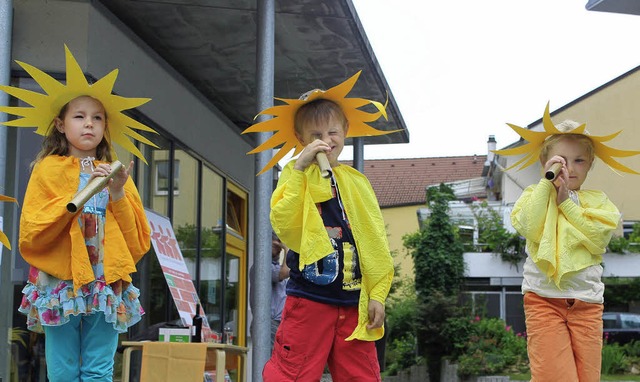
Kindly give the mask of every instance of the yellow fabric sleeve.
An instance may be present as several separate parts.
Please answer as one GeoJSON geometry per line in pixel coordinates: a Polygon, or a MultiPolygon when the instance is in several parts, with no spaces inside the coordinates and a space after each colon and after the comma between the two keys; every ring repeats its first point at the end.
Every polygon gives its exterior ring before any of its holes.
{"type": "MultiPolygon", "coordinates": [[[[332,169],[340,192],[342,201],[356,242],[362,274],[362,287],[360,292],[358,324],[353,333],[346,340],[355,339],[373,341],[384,336],[384,328],[369,330],[365,328],[368,323],[368,309],[369,299],[373,299],[384,304],[390,288],[394,273],[393,262],[389,249],[384,221],[374,191],[365,176],[349,166],[341,165],[332,169]]],[[[287,247],[300,254],[300,268],[318,261],[334,251],[316,204],[330,199],[332,195],[330,179],[322,179],[318,165],[311,165],[304,172],[293,169],[295,161],[291,161],[285,166],[271,200],[271,221],[273,229],[287,247]]]]}
{"type": "Polygon", "coordinates": [[[568,274],[602,262],[602,256],[610,239],[620,220],[620,212],[602,191],[584,190],[577,191],[580,205],[568,199],[558,206],[556,202],[557,194],[553,185],[549,180],[543,179],[538,184],[527,187],[515,204],[511,214],[512,226],[526,238],[526,245],[528,254],[537,266],[558,286],[562,278],[568,274]]]}
{"type": "MultiPolygon", "coordinates": [[[[46,157],[34,166],[25,195],[20,220],[20,238],[19,243],[20,253],[27,263],[45,272],[62,280],[73,280],[75,290],[95,280],[83,236],[78,221],[79,212],[74,214],[67,212],[66,205],[76,193],[79,185],[79,163],[78,158],[52,155],[46,157]]],[[[105,229],[105,256],[104,261],[105,281],[109,283],[119,280],[131,281],[130,274],[136,271],[135,264],[150,249],[150,228],[137,190],[132,180],[128,179],[124,187],[126,196],[115,202],[110,202],[107,207],[105,229]]]]}

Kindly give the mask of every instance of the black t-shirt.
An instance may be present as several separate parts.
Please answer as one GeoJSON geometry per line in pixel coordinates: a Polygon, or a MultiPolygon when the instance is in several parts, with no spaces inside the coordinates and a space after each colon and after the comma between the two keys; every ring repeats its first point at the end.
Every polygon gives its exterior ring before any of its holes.
{"type": "Polygon", "coordinates": [[[299,254],[291,250],[288,251],[286,262],[290,269],[290,278],[287,284],[287,294],[305,298],[318,302],[334,305],[347,306],[358,305],[362,277],[359,264],[357,251],[349,223],[340,199],[339,192],[335,181],[332,177],[332,185],[333,197],[327,201],[317,204],[321,216],[328,234],[327,239],[331,241],[334,251],[313,264],[305,266],[303,270],[299,271],[299,254]]]}

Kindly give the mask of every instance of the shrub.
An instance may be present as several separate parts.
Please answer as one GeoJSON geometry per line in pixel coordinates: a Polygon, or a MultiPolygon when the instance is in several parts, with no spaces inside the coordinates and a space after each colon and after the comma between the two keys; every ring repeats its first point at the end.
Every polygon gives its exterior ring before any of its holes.
{"type": "Polygon", "coordinates": [[[629,236],[629,242],[632,243],[640,243],[640,222],[635,222],[632,228],[632,231],[629,236]]]}
{"type": "Polygon", "coordinates": [[[453,334],[457,333],[457,338],[465,342],[455,344],[457,359],[452,359],[458,363],[458,374],[463,377],[492,374],[508,371],[527,371],[528,362],[525,338],[514,333],[509,326],[505,325],[504,321],[496,318],[484,319],[477,317],[469,321],[470,325],[466,325],[460,321],[450,321],[449,332],[453,334]],[[469,336],[463,335],[466,329],[469,336]]]}
{"type": "Polygon", "coordinates": [[[627,365],[627,358],[623,349],[619,344],[615,343],[611,344],[604,344],[602,351],[602,361],[601,374],[609,374],[624,373],[626,369],[627,365]]]}
{"type": "Polygon", "coordinates": [[[386,321],[385,328],[387,337],[387,341],[385,355],[385,362],[386,366],[385,375],[396,375],[398,371],[406,369],[420,362],[420,358],[416,354],[416,346],[415,323],[417,319],[417,310],[416,295],[413,281],[407,277],[398,281],[395,293],[389,296],[386,306],[386,321]]]}
{"type": "Polygon", "coordinates": [[[456,360],[464,354],[467,348],[468,343],[473,331],[474,320],[471,320],[467,317],[459,317],[455,318],[451,318],[447,320],[443,332],[443,336],[450,339],[452,343],[452,348],[450,356],[452,360],[456,360]]]}
{"type": "Polygon", "coordinates": [[[422,358],[416,354],[416,338],[413,333],[409,333],[399,338],[395,337],[388,345],[386,352],[386,369],[384,373],[386,375],[396,375],[399,371],[407,369],[414,365],[422,363],[422,358]]]}
{"type": "Polygon", "coordinates": [[[390,295],[386,304],[386,321],[385,328],[388,338],[397,338],[407,337],[411,335],[415,337],[415,323],[417,319],[417,306],[415,289],[413,281],[407,277],[399,281],[397,285],[397,290],[395,294],[390,295]]]}
{"type": "Polygon", "coordinates": [[[622,236],[617,236],[619,237],[612,237],[607,247],[609,252],[617,253],[620,254],[624,254],[628,252],[629,246],[629,241],[622,236]]]}
{"type": "Polygon", "coordinates": [[[640,341],[638,341],[632,340],[632,341],[624,345],[623,348],[625,354],[631,357],[638,358],[640,357],[640,341]]]}

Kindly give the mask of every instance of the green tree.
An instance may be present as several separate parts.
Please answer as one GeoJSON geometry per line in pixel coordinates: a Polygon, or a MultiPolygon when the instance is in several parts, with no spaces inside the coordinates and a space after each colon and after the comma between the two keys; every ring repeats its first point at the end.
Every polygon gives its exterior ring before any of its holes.
{"type": "Polygon", "coordinates": [[[448,318],[461,314],[457,306],[464,279],[465,265],[463,255],[463,247],[450,220],[448,202],[455,199],[453,189],[441,183],[439,187],[432,187],[427,190],[427,198],[430,214],[427,223],[420,231],[404,237],[404,243],[413,256],[415,271],[415,284],[418,314],[416,327],[418,347],[418,351],[427,361],[430,379],[440,381],[440,367],[442,359],[453,347],[450,339],[443,334],[448,318]]]}
{"type": "Polygon", "coordinates": [[[478,205],[471,205],[470,207],[478,226],[478,240],[481,245],[481,252],[492,252],[500,254],[502,260],[516,266],[526,258],[525,245],[525,240],[517,233],[511,233],[504,227],[504,223],[499,213],[485,201],[478,205]]]}
{"type": "Polygon", "coordinates": [[[611,277],[604,280],[606,287],[604,291],[604,301],[605,311],[626,311],[630,310],[630,305],[638,301],[640,294],[640,279],[636,278],[625,278],[611,277]]]}
{"type": "Polygon", "coordinates": [[[386,345],[385,359],[386,363],[385,375],[395,375],[399,372],[421,362],[421,358],[417,356],[416,349],[416,325],[417,313],[416,296],[413,278],[405,277],[407,278],[395,278],[394,282],[398,279],[395,293],[391,294],[387,300],[386,307],[387,314],[385,327],[387,340],[386,345]]]}

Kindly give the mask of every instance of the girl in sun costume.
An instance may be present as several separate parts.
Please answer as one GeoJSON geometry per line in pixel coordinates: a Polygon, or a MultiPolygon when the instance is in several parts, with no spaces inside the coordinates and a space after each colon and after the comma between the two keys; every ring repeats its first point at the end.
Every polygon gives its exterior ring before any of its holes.
{"type": "Polygon", "coordinates": [[[42,149],[35,160],[22,207],[19,245],[21,256],[32,266],[19,310],[27,316],[28,329],[45,333],[47,370],[49,381],[112,381],[113,361],[120,333],[139,321],[143,312],[138,299],[139,290],[131,284],[131,274],[137,271],[135,265],[150,248],[150,228],[137,190],[128,173],[133,162],[116,173],[105,188],[96,194],[75,214],[67,212],[66,205],[92,178],[110,175],[112,156],[111,139],[143,160],[140,152],[126,136],[154,145],[129,127],[154,132],[149,128],[120,112],[144,104],[149,99],[130,99],[111,94],[117,74],[117,69],[90,86],[72,54],[65,45],[67,72],[66,86],[33,66],[18,62],[38,83],[47,94],[6,86],[0,89],[33,107],[0,107],[0,111],[23,117],[4,123],[9,126],[37,128],[36,132],[45,136],[42,149]]]}
{"type": "Polygon", "coordinates": [[[276,117],[248,128],[245,132],[276,132],[271,138],[250,153],[283,146],[261,173],[267,170],[292,149],[301,156],[285,165],[271,200],[271,221],[273,229],[288,248],[287,264],[291,270],[286,289],[287,297],[271,358],[263,370],[263,381],[306,381],[319,380],[327,363],[334,381],[380,381],[380,375],[374,341],[383,336],[384,305],[393,277],[393,263],[389,251],[384,224],[376,197],[367,178],[352,167],[339,164],[338,159],[346,137],[387,134],[392,131],[379,131],[365,124],[386,115],[385,106],[377,102],[358,98],[345,98],[359,77],[359,73],[327,91],[313,90],[298,99],[279,99],[287,104],[272,107],[262,112],[276,117]],[[318,152],[325,152],[332,169],[330,178],[323,178],[315,159],[318,152]],[[357,108],[372,104],[378,110],[372,114],[357,108]]]}
{"type": "Polygon", "coordinates": [[[536,184],[526,188],[513,207],[511,218],[514,228],[526,238],[527,258],[523,267],[523,291],[527,336],[527,346],[533,382],[561,381],[566,382],[599,382],[601,365],[603,296],[604,292],[602,258],[610,239],[620,220],[620,212],[602,191],[580,189],[596,156],[613,168],[628,173],[638,173],[611,158],[636,155],[640,152],[614,149],[603,144],[620,133],[600,137],[589,135],[585,129],[586,125],[566,120],[556,127],[552,122],[547,104],[543,118],[544,131],[539,132],[508,125],[529,143],[516,148],[494,151],[501,155],[526,155],[509,168],[517,166],[526,167],[539,160],[546,172],[559,163],[561,169],[554,181],[544,177],[536,184]]]}

